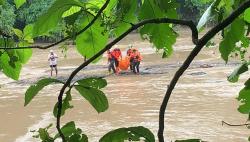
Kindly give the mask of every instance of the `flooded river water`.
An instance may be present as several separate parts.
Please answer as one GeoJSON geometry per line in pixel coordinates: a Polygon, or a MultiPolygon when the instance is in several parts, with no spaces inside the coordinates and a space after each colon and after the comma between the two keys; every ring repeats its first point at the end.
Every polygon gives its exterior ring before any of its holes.
{"type": "MultiPolygon", "coordinates": [[[[190,41],[189,33],[184,32],[182,36],[178,38],[177,42],[174,48],[175,52],[169,59],[161,59],[161,55],[155,52],[149,43],[139,40],[137,35],[133,34],[118,44],[118,47],[125,49],[130,42],[142,52],[144,59],[141,66],[142,75],[127,74],[106,76],[107,72],[106,70],[107,62],[105,57],[98,63],[90,66],[86,69],[81,71],[76,78],[94,75],[105,76],[108,82],[108,86],[103,90],[107,95],[109,102],[109,108],[106,112],[99,114],[79,95],[73,90],[73,102],[74,108],[66,112],[66,114],[62,119],[63,123],[74,120],[77,126],[81,128],[88,136],[90,142],[97,142],[100,137],[109,131],[113,129],[121,127],[142,126],[146,127],[153,131],[156,137],[158,126],[158,119],[159,109],[166,90],[167,85],[175,72],[192,49],[194,47],[190,41]]],[[[241,81],[235,84],[229,83],[226,79],[227,75],[235,68],[237,63],[231,62],[227,65],[220,59],[220,55],[217,48],[204,49],[178,83],[171,97],[166,113],[166,128],[164,134],[167,141],[189,138],[199,138],[211,142],[245,142],[250,134],[250,131],[244,127],[230,127],[221,125],[222,120],[235,124],[244,123],[248,117],[241,114],[237,111],[238,103],[236,99],[238,91],[243,87],[243,81],[247,79],[248,74],[243,75],[241,81]],[[201,68],[208,65],[212,67],[207,68],[201,68]]],[[[0,73],[0,142],[34,142],[39,140],[31,138],[33,134],[29,130],[35,130],[41,127],[47,126],[51,123],[55,124],[55,119],[52,114],[53,108],[60,90],[60,85],[49,86],[40,92],[27,107],[24,107],[24,94],[29,85],[33,83],[40,78],[49,76],[49,71],[47,59],[48,54],[48,50],[34,50],[33,56],[30,62],[23,67],[20,80],[16,81],[11,80],[0,73]]],[[[73,48],[68,49],[67,58],[63,58],[63,55],[59,49],[54,49],[59,56],[59,79],[66,79],[69,74],[84,60],[73,48]]]]}

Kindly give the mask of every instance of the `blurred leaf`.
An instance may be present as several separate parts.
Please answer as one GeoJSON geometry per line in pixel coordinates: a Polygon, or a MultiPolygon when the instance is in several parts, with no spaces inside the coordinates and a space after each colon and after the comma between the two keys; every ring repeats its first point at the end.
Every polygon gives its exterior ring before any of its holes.
{"type": "MultiPolygon", "coordinates": [[[[108,35],[105,31],[104,33],[105,28],[101,26],[101,22],[100,19],[97,19],[93,25],[84,32],[78,36],[77,35],[76,41],[77,49],[80,54],[88,59],[90,58],[104,48],[106,44],[108,41],[108,35]]],[[[81,19],[80,24],[81,24],[80,29],[83,29],[85,26],[89,24],[89,23],[93,18],[93,16],[87,13],[85,17],[81,19]]]]}
{"type": "Polygon", "coordinates": [[[21,30],[17,29],[14,28],[13,30],[16,36],[20,39],[24,38],[23,37],[23,32],[21,30]]]}
{"type": "MultiPolygon", "coordinates": [[[[154,44],[157,49],[163,49],[165,53],[164,53],[166,57],[169,57],[171,54],[173,50],[172,47],[173,45],[176,41],[177,34],[175,33],[170,24],[147,24],[140,29],[140,33],[143,38],[146,34],[146,36],[149,37],[149,41],[154,44]]],[[[146,2],[145,0],[139,12],[139,20],[143,20],[153,18],[161,18],[167,16],[167,15],[168,14],[163,11],[156,5],[154,0],[147,0],[146,2]]]]}
{"type": "Polygon", "coordinates": [[[98,113],[106,111],[108,108],[108,102],[107,98],[103,92],[95,88],[79,86],[74,86],[76,89],[81,95],[82,96],[87,100],[88,100],[91,105],[95,108],[98,113]]]}
{"type": "Polygon", "coordinates": [[[229,75],[231,76],[228,76],[228,81],[234,83],[238,81],[240,74],[244,73],[244,72],[248,71],[248,63],[243,63],[242,65],[233,71],[234,72],[229,75]]]}
{"type": "Polygon", "coordinates": [[[244,39],[245,28],[245,24],[243,20],[241,19],[236,19],[231,25],[228,32],[226,33],[225,37],[221,43],[220,44],[219,48],[221,55],[222,58],[227,62],[228,62],[228,58],[231,53],[236,47],[236,42],[240,41],[243,37],[244,39]]]}
{"type": "Polygon", "coordinates": [[[250,79],[248,79],[245,83],[245,87],[241,90],[237,99],[238,99],[239,102],[240,100],[241,105],[239,106],[238,111],[244,114],[249,114],[250,112],[250,79]]]}
{"type": "Polygon", "coordinates": [[[141,140],[140,139],[140,138],[144,138],[145,140],[145,142],[155,142],[155,139],[153,133],[148,129],[144,127],[140,126],[138,127],[120,128],[109,132],[102,137],[99,141],[100,142],[122,142],[126,140],[137,141],[141,140]]]}
{"type": "Polygon", "coordinates": [[[15,80],[18,80],[19,78],[20,73],[22,66],[20,62],[15,60],[12,60],[13,57],[17,57],[12,55],[13,56],[8,55],[6,52],[4,53],[0,56],[0,66],[1,66],[0,68],[2,68],[4,74],[9,77],[15,80]]]}
{"type": "Polygon", "coordinates": [[[80,2],[76,0],[56,0],[53,5],[49,8],[47,12],[38,18],[38,19],[34,25],[33,34],[34,37],[38,37],[37,36],[46,34],[48,31],[54,28],[58,25],[59,21],[63,20],[62,19],[62,16],[64,12],[68,10],[73,6],[84,7],[84,5],[80,2]]]}
{"type": "Polygon", "coordinates": [[[44,87],[53,83],[60,83],[64,84],[65,83],[61,81],[56,79],[50,78],[44,78],[46,79],[42,79],[37,82],[29,87],[26,92],[25,95],[25,102],[24,106],[28,105],[33,98],[37,95],[39,91],[43,89],[44,87]]]}
{"type": "Polygon", "coordinates": [[[117,38],[119,36],[122,34],[131,27],[131,23],[133,24],[138,21],[136,17],[137,3],[137,1],[136,0],[132,1],[124,0],[120,0],[117,6],[118,7],[116,11],[116,18],[117,18],[115,22],[117,22],[116,25],[116,29],[115,27],[114,32],[117,38]]]}
{"type": "Polygon", "coordinates": [[[26,1],[27,0],[14,0],[14,2],[16,6],[17,9],[23,5],[26,1]]]}
{"type": "MultiPolygon", "coordinates": [[[[69,109],[73,108],[73,106],[68,102],[72,100],[72,97],[70,91],[68,91],[66,92],[66,96],[63,100],[62,103],[61,116],[63,116],[64,115],[66,110],[69,109]]],[[[53,113],[55,118],[56,116],[57,118],[58,110],[58,102],[57,102],[54,107],[53,113]]]]}
{"type": "Polygon", "coordinates": [[[215,10],[219,4],[221,0],[215,0],[207,9],[202,16],[199,21],[197,27],[198,31],[201,31],[206,23],[214,17],[216,13],[215,10]]]}
{"type": "MultiPolygon", "coordinates": [[[[32,55],[32,49],[20,49],[16,50],[16,51],[19,58],[20,62],[24,64],[28,62],[32,55]]],[[[25,41],[22,41],[18,43],[19,47],[25,47],[31,45],[25,41]]]]}
{"type": "Polygon", "coordinates": [[[105,79],[101,78],[85,78],[87,79],[82,79],[77,81],[78,84],[84,87],[90,87],[94,88],[99,89],[103,88],[107,86],[107,81],[105,79]]]}
{"type": "Polygon", "coordinates": [[[32,24],[28,24],[30,25],[26,25],[23,31],[24,36],[24,40],[28,42],[29,43],[33,43],[34,42],[33,39],[33,31],[34,25],[32,24]]]}

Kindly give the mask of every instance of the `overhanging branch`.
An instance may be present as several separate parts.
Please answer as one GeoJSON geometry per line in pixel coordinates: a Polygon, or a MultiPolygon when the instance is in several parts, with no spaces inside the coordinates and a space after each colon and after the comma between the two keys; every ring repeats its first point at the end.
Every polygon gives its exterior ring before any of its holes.
{"type": "MultiPolygon", "coordinates": [[[[19,47],[7,48],[9,47],[4,48],[6,47],[0,47],[0,49],[5,49],[5,50],[9,49],[13,50],[14,49],[47,49],[57,45],[71,38],[71,36],[68,36],[64,38],[59,41],[46,46],[33,46],[19,47]]],[[[89,27],[91,27],[94,23],[100,16],[109,3],[110,1],[111,0],[107,0],[105,3],[94,17],[90,22],[89,24],[85,26],[82,30],[78,31],[74,36],[77,36],[81,34],[86,31],[89,27]]],[[[2,35],[2,33],[0,30],[0,35],[2,35]]]]}
{"type": "Polygon", "coordinates": [[[159,119],[159,125],[158,136],[159,142],[164,142],[164,138],[163,134],[164,130],[164,121],[166,108],[170,97],[172,92],[175,87],[175,86],[179,79],[186,70],[197,55],[210,39],[214,37],[217,33],[225,28],[229,25],[240,15],[248,8],[250,7],[250,0],[244,3],[227,18],[219,24],[217,25],[205,34],[198,42],[196,46],[191,52],[180,68],[178,69],[170,83],[166,92],[164,99],[160,108],[159,119]]]}
{"type": "Polygon", "coordinates": [[[195,26],[192,21],[188,21],[180,20],[165,18],[159,18],[157,19],[150,19],[142,21],[136,24],[135,24],[120,36],[108,44],[100,51],[92,57],[85,62],[83,63],[77,68],[73,71],[69,77],[66,82],[61,89],[58,98],[58,104],[57,123],[57,128],[59,131],[60,127],[60,121],[62,105],[62,99],[66,88],[70,85],[72,80],[76,74],[100,56],[117,43],[125,37],[130,33],[138,28],[147,24],[158,24],[169,23],[182,25],[190,27],[190,28],[192,31],[193,37],[195,37],[196,38],[192,40],[194,41],[198,41],[198,32],[195,26]]]}

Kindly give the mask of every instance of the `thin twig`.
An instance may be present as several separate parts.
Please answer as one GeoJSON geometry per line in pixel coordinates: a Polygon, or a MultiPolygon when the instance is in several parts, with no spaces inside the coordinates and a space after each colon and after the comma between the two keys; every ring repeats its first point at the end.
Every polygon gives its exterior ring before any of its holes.
{"type": "Polygon", "coordinates": [[[248,8],[250,7],[250,0],[244,3],[227,18],[223,21],[217,25],[205,34],[198,42],[196,46],[191,52],[180,68],[178,69],[170,83],[165,95],[164,99],[160,108],[159,119],[159,125],[158,136],[159,142],[164,142],[164,138],[163,134],[164,130],[164,125],[165,113],[168,102],[172,92],[175,87],[175,86],[179,79],[186,70],[197,55],[210,39],[214,37],[218,32],[225,28],[229,25],[240,15],[248,8]]]}
{"type": "Polygon", "coordinates": [[[246,127],[250,126],[250,123],[240,124],[231,124],[224,121],[222,121],[222,126],[225,124],[229,126],[235,127],[242,126],[246,126],[246,127]]]}

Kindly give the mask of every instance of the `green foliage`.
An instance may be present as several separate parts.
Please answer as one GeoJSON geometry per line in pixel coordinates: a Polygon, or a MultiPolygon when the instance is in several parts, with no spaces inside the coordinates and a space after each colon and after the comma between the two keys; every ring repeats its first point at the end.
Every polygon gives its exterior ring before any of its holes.
{"type": "Polygon", "coordinates": [[[43,141],[41,142],[54,142],[54,140],[49,134],[48,130],[51,126],[52,128],[52,124],[51,124],[45,128],[39,128],[38,132],[37,130],[38,134],[38,135],[32,136],[35,138],[39,138],[43,141]]]}
{"type": "Polygon", "coordinates": [[[10,34],[14,33],[12,31],[12,29],[14,25],[16,15],[14,11],[14,7],[7,2],[6,2],[2,5],[0,5],[0,28],[4,33],[12,35],[10,34]]]}
{"type": "Polygon", "coordinates": [[[245,87],[241,90],[237,99],[241,102],[241,104],[238,109],[238,111],[244,114],[249,114],[250,112],[250,79],[248,79],[245,83],[245,87]]]}
{"type": "Polygon", "coordinates": [[[238,18],[231,24],[230,28],[226,31],[225,32],[225,36],[223,40],[220,44],[219,51],[220,49],[221,57],[227,62],[228,62],[228,58],[232,51],[234,51],[236,47],[236,43],[242,40],[244,40],[245,36],[244,37],[245,30],[244,25],[245,27],[245,24],[243,20],[239,18],[238,18]]]}
{"type": "Polygon", "coordinates": [[[99,89],[101,89],[107,86],[107,81],[105,79],[101,78],[95,78],[91,77],[91,78],[82,79],[77,81],[78,84],[84,87],[89,87],[99,89]]]}
{"type": "Polygon", "coordinates": [[[14,51],[10,51],[8,52],[4,52],[0,57],[0,66],[2,67],[0,67],[5,75],[15,80],[18,80],[20,74],[21,68],[22,66],[20,61],[18,61],[18,58],[15,52],[14,51]]]}
{"type": "Polygon", "coordinates": [[[108,108],[108,101],[104,93],[101,91],[95,88],[89,87],[79,86],[75,86],[76,89],[81,95],[82,96],[87,100],[88,100],[91,105],[95,108],[98,113],[106,111],[108,108]]]}
{"type": "Polygon", "coordinates": [[[14,0],[16,7],[17,8],[21,7],[26,1],[27,0],[14,0]]]}
{"type": "MultiPolygon", "coordinates": [[[[97,19],[95,23],[87,30],[78,36],[77,36],[76,40],[76,44],[78,52],[84,57],[85,57],[88,59],[90,58],[97,53],[102,49],[103,49],[108,41],[108,35],[105,31],[104,33],[105,28],[101,25],[101,19],[97,19]]],[[[81,19],[80,21],[81,25],[79,28],[79,29],[83,29],[93,18],[93,16],[89,14],[86,13],[86,16],[81,19]]]]}
{"type": "Polygon", "coordinates": [[[228,81],[233,83],[238,82],[239,76],[243,73],[247,71],[248,71],[248,65],[250,64],[246,62],[242,64],[241,63],[240,67],[239,67],[233,71],[230,75],[229,77],[228,75],[228,81]]]}
{"type": "Polygon", "coordinates": [[[60,83],[64,84],[65,83],[61,81],[56,79],[50,78],[46,78],[39,80],[39,81],[32,85],[28,88],[25,94],[25,101],[24,106],[28,105],[33,98],[37,95],[39,91],[43,89],[44,87],[53,83],[60,83]]]}
{"type": "Polygon", "coordinates": [[[53,3],[53,4],[48,10],[47,12],[40,17],[39,18],[36,22],[34,26],[33,34],[35,38],[37,36],[46,34],[48,31],[54,29],[62,19],[62,16],[65,11],[69,10],[72,6],[76,6],[83,7],[82,3],[81,3],[76,0],[58,0],[53,3]]]}
{"type": "MultiPolygon", "coordinates": [[[[73,108],[73,107],[70,103],[71,100],[72,102],[72,98],[70,90],[68,92],[67,90],[66,97],[63,99],[62,103],[61,116],[63,116],[64,115],[66,110],[69,109],[73,108]]],[[[55,118],[56,116],[57,118],[58,110],[58,102],[57,102],[54,107],[53,113],[55,118]]]]}
{"type": "Polygon", "coordinates": [[[144,127],[140,126],[136,127],[122,128],[120,128],[109,132],[102,137],[99,142],[122,142],[126,140],[135,141],[139,141],[142,137],[145,141],[146,142],[155,142],[155,139],[153,133],[148,129],[144,127]]]}
{"type": "MultiPolygon", "coordinates": [[[[166,56],[170,56],[171,55],[173,51],[172,47],[173,45],[176,41],[177,34],[172,29],[170,24],[151,24],[143,26],[140,30],[140,33],[143,38],[146,39],[145,37],[149,38],[149,41],[154,44],[157,49],[163,49],[166,56]]],[[[139,20],[141,20],[153,18],[158,18],[168,16],[168,13],[167,13],[159,8],[155,2],[154,0],[145,0],[139,12],[139,20]]],[[[176,1],[171,1],[170,4],[173,3],[176,1]]],[[[171,8],[176,9],[175,7],[171,7],[171,8]]]]}
{"type": "MultiPolygon", "coordinates": [[[[69,122],[62,127],[61,130],[65,137],[66,137],[66,141],[69,142],[88,142],[88,137],[84,134],[82,134],[82,130],[80,128],[76,128],[75,124],[72,120],[71,122],[69,122]]],[[[59,137],[59,134],[55,134],[57,135],[53,138],[56,139],[59,137]]]]}

